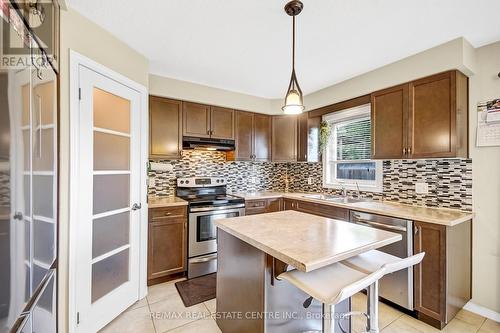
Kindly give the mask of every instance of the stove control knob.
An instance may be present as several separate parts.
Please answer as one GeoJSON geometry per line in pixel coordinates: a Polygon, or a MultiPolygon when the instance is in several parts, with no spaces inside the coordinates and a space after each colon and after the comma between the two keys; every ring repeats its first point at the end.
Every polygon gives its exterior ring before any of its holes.
{"type": "Polygon", "coordinates": [[[184,184],[184,181],[182,180],[180,180],[180,184],[184,184]]]}

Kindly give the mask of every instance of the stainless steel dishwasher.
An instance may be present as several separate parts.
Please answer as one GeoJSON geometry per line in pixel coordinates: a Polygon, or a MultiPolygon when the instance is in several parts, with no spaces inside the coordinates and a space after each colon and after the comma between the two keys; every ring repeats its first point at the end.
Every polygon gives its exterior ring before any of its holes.
{"type": "MultiPolygon", "coordinates": [[[[402,235],[402,240],[378,249],[378,250],[401,258],[405,258],[413,255],[413,221],[355,211],[350,211],[350,222],[387,231],[398,233],[402,235]]],[[[414,310],[413,285],[413,267],[400,271],[384,276],[380,281],[380,296],[383,298],[410,310],[414,310]]]]}

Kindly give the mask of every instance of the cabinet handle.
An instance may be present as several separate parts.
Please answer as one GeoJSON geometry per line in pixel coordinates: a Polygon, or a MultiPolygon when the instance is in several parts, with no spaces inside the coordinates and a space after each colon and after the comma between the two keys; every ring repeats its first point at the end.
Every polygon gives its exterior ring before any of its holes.
{"type": "Polygon", "coordinates": [[[406,155],[407,151],[407,149],[405,146],[403,149],[403,155],[406,155]]]}
{"type": "Polygon", "coordinates": [[[411,147],[408,147],[408,155],[411,155],[412,149],[411,147]]]}
{"type": "Polygon", "coordinates": [[[165,212],[164,216],[165,214],[165,216],[169,216],[173,214],[170,212],[165,212]]]}

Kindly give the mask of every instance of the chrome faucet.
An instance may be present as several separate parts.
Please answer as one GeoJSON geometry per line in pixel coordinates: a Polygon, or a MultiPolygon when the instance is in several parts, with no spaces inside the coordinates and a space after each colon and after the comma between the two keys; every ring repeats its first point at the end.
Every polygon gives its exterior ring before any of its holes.
{"type": "Polygon", "coordinates": [[[341,187],[341,193],[343,197],[347,197],[347,192],[346,188],[344,184],[342,184],[341,187]]]}
{"type": "Polygon", "coordinates": [[[355,182],[357,190],[357,198],[360,198],[361,196],[360,188],[358,182],[355,182]]]}

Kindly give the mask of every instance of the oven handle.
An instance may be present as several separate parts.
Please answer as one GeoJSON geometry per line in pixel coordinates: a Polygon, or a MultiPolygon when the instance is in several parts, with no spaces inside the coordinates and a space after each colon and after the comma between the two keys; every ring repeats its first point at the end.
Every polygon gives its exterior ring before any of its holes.
{"type": "Polygon", "coordinates": [[[214,260],[218,259],[217,258],[217,254],[213,254],[213,255],[206,256],[201,258],[190,259],[189,262],[189,263],[196,264],[201,263],[205,263],[214,260]]]}
{"type": "Polygon", "coordinates": [[[397,231],[406,232],[407,232],[407,228],[399,226],[394,226],[368,220],[357,217],[355,217],[354,220],[355,223],[360,222],[359,224],[361,224],[367,226],[377,227],[384,228],[397,231]]]}
{"type": "Polygon", "coordinates": [[[244,208],[245,206],[245,204],[239,204],[235,205],[228,206],[212,207],[206,207],[192,208],[191,207],[190,212],[205,212],[212,211],[227,210],[231,209],[244,208]]]}

